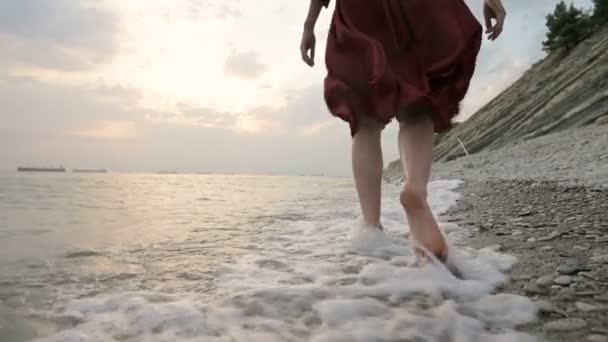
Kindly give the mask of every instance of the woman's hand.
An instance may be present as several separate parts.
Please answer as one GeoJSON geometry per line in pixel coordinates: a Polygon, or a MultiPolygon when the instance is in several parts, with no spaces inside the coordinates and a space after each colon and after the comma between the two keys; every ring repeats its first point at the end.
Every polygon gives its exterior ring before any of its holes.
{"type": "Polygon", "coordinates": [[[488,34],[488,39],[493,41],[500,35],[503,29],[504,22],[506,15],[505,10],[500,0],[484,0],[484,13],[486,28],[486,34],[488,34]],[[494,23],[493,24],[492,19],[494,19],[494,23]]]}
{"type": "Polygon", "coordinates": [[[303,32],[300,47],[301,56],[304,62],[311,67],[314,66],[314,61],[316,40],[314,30],[309,28],[305,28],[303,32]]]}

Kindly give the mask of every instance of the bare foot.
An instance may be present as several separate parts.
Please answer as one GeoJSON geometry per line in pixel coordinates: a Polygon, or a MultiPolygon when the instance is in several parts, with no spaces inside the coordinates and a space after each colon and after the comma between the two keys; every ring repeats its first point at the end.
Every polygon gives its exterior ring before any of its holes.
{"type": "Polygon", "coordinates": [[[426,199],[426,193],[423,191],[417,191],[406,185],[400,196],[400,201],[405,210],[407,218],[409,223],[411,236],[416,242],[435,255],[439,260],[444,261],[447,250],[445,239],[438,226],[434,218],[426,199]]]}

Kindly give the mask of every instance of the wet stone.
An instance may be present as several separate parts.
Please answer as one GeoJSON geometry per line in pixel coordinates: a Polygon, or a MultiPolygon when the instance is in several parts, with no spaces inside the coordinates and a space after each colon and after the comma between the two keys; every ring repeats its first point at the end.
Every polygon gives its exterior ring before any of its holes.
{"type": "Polygon", "coordinates": [[[554,282],[555,284],[565,286],[569,285],[573,282],[573,278],[570,276],[560,276],[556,278],[555,277],[554,282]]]}
{"type": "Polygon", "coordinates": [[[608,254],[605,254],[601,255],[596,255],[590,258],[591,262],[598,263],[608,263],[608,254]]]}
{"type": "Polygon", "coordinates": [[[547,288],[541,287],[534,283],[532,283],[524,286],[523,290],[526,294],[531,295],[545,295],[549,293],[549,291],[547,288]]]}
{"type": "Polygon", "coordinates": [[[577,273],[583,271],[588,271],[589,269],[580,264],[572,263],[570,264],[562,265],[556,268],[557,272],[563,275],[569,275],[577,273]]]}
{"type": "Polygon", "coordinates": [[[578,318],[565,318],[552,321],[544,324],[543,327],[546,331],[566,331],[579,330],[585,328],[589,324],[585,320],[578,318]]]}
{"type": "Polygon", "coordinates": [[[536,284],[540,285],[541,286],[549,286],[553,284],[555,277],[552,275],[546,275],[540,277],[536,280],[536,284]]]}
{"type": "Polygon", "coordinates": [[[595,297],[595,300],[602,302],[608,302],[608,293],[605,293],[601,295],[595,297]]]}
{"type": "Polygon", "coordinates": [[[592,335],[588,335],[585,340],[587,342],[608,342],[608,336],[604,335],[596,334],[590,334],[592,335]]]}
{"type": "Polygon", "coordinates": [[[589,304],[584,302],[576,302],[576,307],[581,311],[585,312],[589,312],[598,311],[602,309],[601,307],[594,305],[589,304]]]}
{"type": "Polygon", "coordinates": [[[552,246],[544,246],[539,249],[542,251],[550,251],[554,249],[554,247],[552,246]]]}

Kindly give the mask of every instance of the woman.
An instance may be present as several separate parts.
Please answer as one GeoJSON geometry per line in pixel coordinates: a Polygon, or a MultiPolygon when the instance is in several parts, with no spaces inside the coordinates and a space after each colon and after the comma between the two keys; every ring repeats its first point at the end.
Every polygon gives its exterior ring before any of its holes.
{"type": "MultiPolygon", "coordinates": [[[[349,123],[352,140],[352,167],[364,223],[381,230],[380,215],[381,185],[383,166],[380,138],[383,127],[395,116],[400,125],[398,140],[400,155],[406,181],[400,199],[409,222],[410,234],[417,255],[431,260],[435,257],[445,263],[447,256],[447,245],[427,202],[427,185],[431,169],[434,132],[441,132],[450,128],[452,119],[458,112],[460,103],[468,89],[481,43],[482,28],[463,0],[337,0],[328,37],[325,59],[328,73],[324,83],[325,100],[331,113],[349,123]]],[[[300,47],[303,60],[310,66],[314,65],[315,43],[314,27],[322,7],[327,7],[330,0],[311,0],[300,47]]],[[[506,13],[500,0],[484,0],[484,14],[488,38],[493,41],[501,34],[506,13]]]]}

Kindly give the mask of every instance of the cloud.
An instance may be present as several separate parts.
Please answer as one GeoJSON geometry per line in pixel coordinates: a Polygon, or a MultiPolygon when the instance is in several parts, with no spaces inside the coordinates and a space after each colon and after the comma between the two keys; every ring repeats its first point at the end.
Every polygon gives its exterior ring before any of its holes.
{"type": "Polygon", "coordinates": [[[116,17],[109,11],[89,6],[83,1],[59,0],[48,1],[26,0],[17,1],[3,1],[0,7],[0,43],[5,49],[0,59],[5,64],[33,64],[50,68],[71,70],[90,68],[106,61],[114,54],[117,46],[116,37],[118,29],[116,17]]]}
{"type": "Polygon", "coordinates": [[[268,70],[268,66],[261,61],[261,55],[254,51],[237,51],[233,50],[231,54],[225,59],[224,72],[227,75],[236,77],[247,80],[254,80],[259,78],[268,70]]]}
{"type": "Polygon", "coordinates": [[[231,19],[241,17],[241,12],[239,6],[240,5],[239,0],[226,0],[220,1],[198,0],[190,0],[188,6],[189,15],[192,20],[199,20],[207,18],[226,19],[231,19]]]}
{"type": "Polygon", "coordinates": [[[106,140],[130,140],[138,138],[139,135],[137,131],[135,123],[133,121],[121,120],[114,120],[110,121],[106,121],[96,122],[90,127],[82,129],[76,132],[76,135],[82,137],[106,140]]]}

